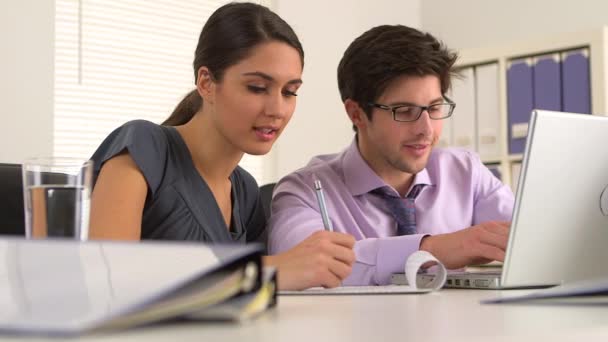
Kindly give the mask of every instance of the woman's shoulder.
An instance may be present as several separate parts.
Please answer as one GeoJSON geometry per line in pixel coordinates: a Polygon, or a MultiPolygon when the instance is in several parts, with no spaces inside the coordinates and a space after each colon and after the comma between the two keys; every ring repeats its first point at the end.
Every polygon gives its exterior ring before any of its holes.
{"type": "Polygon", "coordinates": [[[125,123],[120,127],[122,127],[126,129],[136,129],[150,131],[159,131],[161,128],[161,126],[157,124],[147,120],[139,119],[135,119],[137,120],[132,120],[125,123]]]}
{"type": "Polygon", "coordinates": [[[135,147],[139,149],[149,150],[152,149],[158,152],[164,149],[163,147],[167,144],[167,140],[165,130],[166,128],[152,122],[144,120],[134,120],[125,123],[110,133],[97,150],[106,150],[127,149],[135,147]]]}
{"type": "Polygon", "coordinates": [[[94,174],[96,178],[105,162],[122,153],[128,153],[144,176],[150,187],[150,190],[154,193],[160,185],[163,175],[168,153],[168,146],[169,142],[165,131],[167,128],[158,125],[149,121],[143,120],[136,120],[127,122],[110,133],[97,149],[91,158],[94,164],[94,174]]]}
{"type": "Polygon", "coordinates": [[[113,133],[117,135],[122,135],[132,140],[143,139],[148,139],[152,138],[154,139],[163,138],[165,135],[165,127],[149,121],[145,120],[133,120],[125,123],[121,126],[116,129],[113,133]]]}

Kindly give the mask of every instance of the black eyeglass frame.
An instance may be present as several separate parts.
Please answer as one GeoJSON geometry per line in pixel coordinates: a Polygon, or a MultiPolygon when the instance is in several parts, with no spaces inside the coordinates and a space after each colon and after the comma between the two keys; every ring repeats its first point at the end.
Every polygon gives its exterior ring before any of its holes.
{"type": "Polygon", "coordinates": [[[446,96],[443,96],[445,102],[433,104],[428,106],[406,105],[401,105],[391,106],[370,102],[368,104],[369,106],[384,110],[391,111],[393,115],[393,120],[399,122],[414,122],[418,120],[421,116],[424,111],[427,111],[431,108],[438,105],[443,105],[441,106],[449,105],[450,107],[448,114],[440,118],[432,118],[429,113],[429,118],[433,120],[442,120],[448,118],[452,115],[454,110],[457,104],[446,96]],[[421,109],[415,119],[409,120],[398,120],[397,118],[396,111],[400,108],[405,107],[413,107],[421,109]]]}

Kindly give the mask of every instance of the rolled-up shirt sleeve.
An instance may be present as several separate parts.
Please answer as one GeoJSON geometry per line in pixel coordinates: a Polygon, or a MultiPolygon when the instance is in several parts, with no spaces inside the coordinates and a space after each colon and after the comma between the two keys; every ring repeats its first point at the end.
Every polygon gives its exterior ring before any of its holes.
{"type": "Polygon", "coordinates": [[[351,274],[343,283],[345,285],[365,285],[369,284],[380,285],[384,285],[390,283],[390,278],[393,273],[404,273],[405,260],[413,253],[419,250],[420,240],[426,235],[420,234],[412,234],[414,235],[387,237],[383,238],[370,238],[357,241],[355,245],[356,261],[351,274]]]}

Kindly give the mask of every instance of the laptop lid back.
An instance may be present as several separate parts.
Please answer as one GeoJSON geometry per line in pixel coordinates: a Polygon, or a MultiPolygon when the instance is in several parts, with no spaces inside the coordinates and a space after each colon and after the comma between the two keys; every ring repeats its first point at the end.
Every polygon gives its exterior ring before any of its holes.
{"type": "Polygon", "coordinates": [[[565,282],[608,275],[608,152],[604,152],[608,146],[608,117],[554,112],[537,110],[532,113],[522,167],[517,192],[509,241],[502,273],[502,287],[537,286],[559,284],[565,282]]]}

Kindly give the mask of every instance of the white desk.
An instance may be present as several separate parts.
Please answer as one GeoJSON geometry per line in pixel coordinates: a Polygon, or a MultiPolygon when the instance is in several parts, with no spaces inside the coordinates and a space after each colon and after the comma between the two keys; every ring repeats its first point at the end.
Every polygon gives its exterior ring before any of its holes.
{"type": "Polygon", "coordinates": [[[500,291],[464,290],[444,290],[435,293],[418,295],[305,296],[280,296],[278,307],[250,322],[242,324],[212,323],[196,323],[160,325],[114,334],[86,337],[85,341],[173,341],[177,342],[198,341],[244,342],[263,341],[351,341],[372,342],[395,341],[439,341],[444,342],[467,341],[604,341],[608,340],[608,303],[604,297],[603,304],[517,304],[485,305],[479,304],[479,299],[497,296],[500,291]]]}

